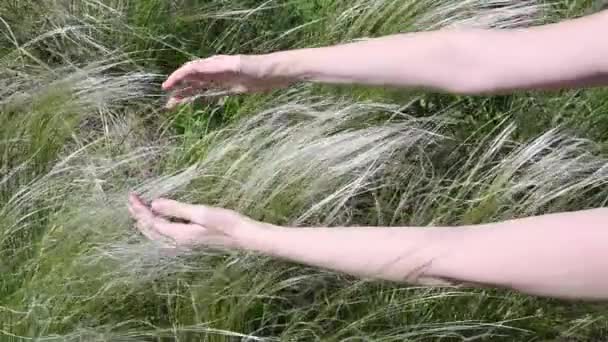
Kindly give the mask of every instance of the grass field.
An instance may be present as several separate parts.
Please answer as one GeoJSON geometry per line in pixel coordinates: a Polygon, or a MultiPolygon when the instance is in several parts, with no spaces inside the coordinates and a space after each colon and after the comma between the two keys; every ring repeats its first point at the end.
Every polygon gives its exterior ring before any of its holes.
{"type": "Polygon", "coordinates": [[[255,53],[344,42],[359,38],[457,25],[512,27],[552,22],[599,10],[598,1],[470,0],[3,0],[0,4],[0,341],[260,341],[264,340],[441,341],[600,341],[608,337],[608,306],[534,298],[499,290],[432,289],[356,279],[253,255],[202,252],[173,259],[135,233],[125,207],[126,194],[134,189],[148,198],[163,195],[182,200],[224,206],[271,223],[306,225],[417,225],[477,223],[544,213],[603,206],[608,199],[608,89],[519,93],[507,96],[466,97],[390,89],[301,85],[267,94],[237,96],[164,111],[160,84],[166,75],[189,59],[220,53],[255,53]]]}

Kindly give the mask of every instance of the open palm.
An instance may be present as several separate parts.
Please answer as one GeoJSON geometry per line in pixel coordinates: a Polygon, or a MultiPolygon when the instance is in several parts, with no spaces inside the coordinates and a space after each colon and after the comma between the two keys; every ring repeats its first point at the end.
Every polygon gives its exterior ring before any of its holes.
{"type": "Polygon", "coordinates": [[[164,91],[171,91],[172,95],[166,106],[170,108],[180,103],[192,100],[199,94],[206,91],[212,91],[211,95],[226,95],[262,91],[283,87],[289,84],[289,80],[266,77],[260,73],[255,56],[229,55],[218,55],[208,58],[195,60],[187,63],[171,74],[162,86],[164,91]]]}
{"type": "Polygon", "coordinates": [[[243,237],[255,232],[258,227],[255,221],[249,219],[231,210],[188,204],[166,199],[154,200],[149,208],[136,194],[130,194],[128,208],[136,222],[136,226],[143,235],[168,247],[182,247],[189,248],[202,245],[231,248],[243,248],[243,237]],[[177,218],[187,223],[178,223],[170,221],[170,218],[177,218]]]}

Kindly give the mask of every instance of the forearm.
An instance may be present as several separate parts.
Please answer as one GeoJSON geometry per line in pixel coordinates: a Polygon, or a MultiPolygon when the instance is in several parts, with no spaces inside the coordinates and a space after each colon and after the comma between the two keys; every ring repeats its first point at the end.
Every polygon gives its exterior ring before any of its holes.
{"type": "Polygon", "coordinates": [[[343,84],[358,84],[380,86],[413,87],[429,88],[452,91],[464,90],[467,80],[465,70],[473,70],[472,60],[466,55],[473,53],[472,49],[456,46],[455,39],[461,33],[447,32],[427,32],[412,34],[403,34],[384,37],[353,43],[327,47],[284,51],[255,57],[254,62],[263,78],[270,78],[278,76],[297,81],[308,81],[318,83],[343,84]],[[452,58],[455,50],[459,50],[460,58],[452,58]]]}
{"type": "Polygon", "coordinates": [[[473,230],[459,242],[458,251],[452,254],[446,259],[442,269],[444,277],[510,288],[527,293],[545,296],[580,299],[608,299],[608,211],[602,208],[598,209],[538,216],[496,223],[483,228],[473,230]]]}
{"type": "Polygon", "coordinates": [[[445,30],[395,35],[359,42],[328,47],[287,51],[253,57],[249,62],[262,77],[279,77],[301,81],[329,83],[348,83],[436,89],[456,93],[489,93],[525,89],[568,87],[600,84],[606,80],[604,66],[606,48],[599,45],[594,32],[606,31],[605,14],[603,18],[584,18],[562,23],[527,29],[509,30],[445,30]]]}
{"type": "Polygon", "coordinates": [[[604,209],[540,216],[476,227],[426,228],[273,228],[255,243],[249,244],[248,249],[292,261],[359,276],[414,283],[425,283],[444,280],[509,288],[532,294],[556,297],[589,298],[608,298],[608,232],[604,223],[608,217],[604,209]]]}
{"type": "Polygon", "coordinates": [[[435,263],[448,253],[453,243],[449,242],[450,238],[459,228],[446,229],[442,228],[352,227],[316,228],[280,228],[274,227],[262,234],[255,242],[251,238],[245,248],[268,255],[292,261],[358,276],[384,279],[393,281],[417,283],[422,279],[439,278],[439,272],[435,263]]]}

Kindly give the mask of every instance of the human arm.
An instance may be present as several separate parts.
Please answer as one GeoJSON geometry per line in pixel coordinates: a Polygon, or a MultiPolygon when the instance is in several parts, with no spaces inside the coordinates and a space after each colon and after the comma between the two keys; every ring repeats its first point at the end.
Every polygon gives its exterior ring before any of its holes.
{"type": "Polygon", "coordinates": [[[420,283],[448,281],[513,289],[524,293],[543,296],[574,299],[608,299],[608,212],[604,209],[591,210],[538,216],[483,225],[458,227],[324,228],[298,228],[278,229],[267,235],[264,245],[253,248],[263,253],[289,260],[357,275],[403,282],[420,283]]]}
{"type": "Polygon", "coordinates": [[[326,47],[291,50],[259,55],[218,56],[189,63],[172,74],[163,85],[165,90],[173,90],[186,81],[194,81],[194,87],[219,87],[235,93],[272,89],[296,82],[308,81],[322,83],[379,85],[433,89],[452,93],[471,94],[496,93],[529,89],[547,89],[602,85],[608,83],[608,45],[603,37],[608,33],[608,10],[589,16],[553,24],[528,28],[504,30],[482,29],[446,29],[434,31],[400,34],[326,47]]]}
{"type": "Polygon", "coordinates": [[[534,89],[596,85],[608,81],[608,45],[604,37],[608,32],[608,11],[586,17],[538,27],[508,30],[454,29],[394,35],[353,43],[323,48],[295,50],[251,57],[251,61],[244,60],[245,67],[259,70],[261,77],[277,75],[298,80],[307,80],[326,83],[350,83],[429,88],[451,92],[472,94],[501,92],[522,89],[534,89]]]}
{"type": "Polygon", "coordinates": [[[444,281],[508,288],[530,294],[552,297],[588,299],[608,299],[608,231],[605,226],[608,213],[602,209],[539,216],[478,226],[446,227],[371,227],[293,228],[279,227],[255,221],[231,211],[164,200],[153,201],[151,211],[136,198],[130,198],[131,212],[144,234],[153,239],[159,234],[173,238],[177,244],[190,246],[209,245],[240,249],[357,276],[411,283],[440,283],[444,281]],[[165,217],[177,217],[190,221],[189,225],[178,226],[167,221],[165,217]]]}

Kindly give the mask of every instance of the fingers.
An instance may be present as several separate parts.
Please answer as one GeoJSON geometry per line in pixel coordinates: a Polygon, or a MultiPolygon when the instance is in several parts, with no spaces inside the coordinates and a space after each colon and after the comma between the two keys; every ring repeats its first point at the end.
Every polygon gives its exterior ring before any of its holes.
{"type": "Polygon", "coordinates": [[[177,86],[189,80],[195,81],[200,78],[206,73],[211,73],[215,70],[209,67],[209,62],[211,59],[205,60],[198,60],[189,62],[185,64],[170,75],[167,79],[162,85],[162,89],[166,91],[173,90],[177,86]]]}
{"type": "Polygon", "coordinates": [[[172,109],[184,101],[184,99],[177,97],[172,97],[171,96],[165,105],[165,108],[168,109],[172,109]]]}
{"type": "Polygon", "coordinates": [[[200,81],[188,81],[189,85],[175,90],[167,102],[165,106],[168,109],[172,109],[180,104],[194,101],[196,97],[194,96],[196,95],[204,90],[207,83],[200,81]]]}
{"type": "Polygon", "coordinates": [[[207,76],[217,75],[223,73],[237,72],[238,68],[238,59],[234,56],[226,56],[218,55],[205,59],[193,61],[187,63],[170,75],[162,85],[163,90],[168,91],[173,89],[180,84],[187,80],[198,80],[200,81],[207,76]]]}
{"type": "Polygon", "coordinates": [[[203,227],[190,224],[172,223],[163,218],[157,216],[135,195],[129,196],[129,211],[136,221],[137,228],[148,238],[161,243],[166,246],[176,247],[178,245],[187,245],[195,242],[193,238],[200,234],[204,233],[205,229],[203,227]]]}
{"type": "Polygon", "coordinates": [[[136,221],[136,226],[139,231],[150,240],[163,242],[164,237],[155,230],[154,227],[156,223],[155,220],[156,219],[154,215],[136,195],[132,194],[129,197],[128,209],[131,215],[136,221]]]}
{"type": "Polygon", "coordinates": [[[244,221],[239,215],[230,210],[197,205],[187,204],[167,199],[157,199],[152,202],[152,210],[158,214],[167,217],[174,217],[189,221],[200,225],[206,228],[226,232],[226,230],[232,229],[244,221]]]}
{"type": "Polygon", "coordinates": [[[162,85],[162,90],[168,91],[172,89],[177,85],[181,83],[190,77],[198,73],[196,65],[196,62],[191,62],[185,64],[170,75],[167,79],[162,85]]]}
{"type": "Polygon", "coordinates": [[[192,98],[176,96],[172,96],[167,102],[165,106],[166,109],[172,109],[179,105],[180,104],[186,103],[192,101],[192,98]]]}
{"type": "Polygon", "coordinates": [[[196,223],[203,225],[200,221],[201,221],[201,208],[198,206],[179,202],[167,199],[157,199],[152,202],[151,207],[154,213],[167,217],[172,217],[177,218],[196,223]]]}

